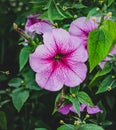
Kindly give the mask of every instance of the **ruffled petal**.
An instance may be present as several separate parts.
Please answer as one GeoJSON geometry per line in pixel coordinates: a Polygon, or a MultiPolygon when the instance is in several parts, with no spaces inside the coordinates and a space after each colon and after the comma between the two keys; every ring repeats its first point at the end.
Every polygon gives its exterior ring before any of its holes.
{"type": "Polygon", "coordinates": [[[80,112],[84,112],[85,109],[87,105],[83,104],[81,104],[80,107],[80,112]]]}
{"type": "Polygon", "coordinates": [[[53,36],[57,50],[57,52],[61,53],[60,52],[66,53],[69,49],[70,36],[68,32],[62,29],[53,29],[52,34],[53,32],[53,36]]]}
{"type": "Polygon", "coordinates": [[[71,64],[81,62],[86,62],[88,58],[88,54],[86,49],[84,45],[82,43],[78,48],[67,55],[64,59],[65,60],[69,63],[73,63],[71,64]]]}
{"type": "Polygon", "coordinates": [[[99,112],[102,113],[103,111],[97,106],[93,107],[87,106],[87,113],[90,114],[95,114],[99,112]]]}
{"type": "Polygon", "coordinates": [[[41,70],[40,68],[40,72],[37,72],[36,75],[36,81],[40,87],[45,89],[48,90],[52,91],[56,91],[60,90],[63,86],[63,83],[61,79],[60,81],[58,77],[60,77],[61,73],[59,72],[59,68],[57,64],[58,63],[52,62],[50,66],[48,68],[47,66],[43,68],[45,69],[41,70]]]}
{"type": "Polygon", "coordinates": [[[70,26],[69,31],[72,35],[76,36],[80,36],[86,38],[87,37],[89,32],[97,28],[98,26],[99,25],[90,18],[91,19],[87,20],[86,17],[82,17],[80,18],[79,18],[72,22],[70,26]]]}
{"type": "Polygon", "coordinates": [[[57,53],[57,47],[54,39],[53,36],[52,32],[46,32],[48,33],[44,33],[43,36],[44,45],[48,48],[49,51],[55,54],[57,53]]]}
{"type": "Polygon", "coordinates": [[[40,21],[36,23],[29,27],[28,31],[31,32],[36,32],[37,34],[41,34],[52,30],[52,28],[51,24],[47,23],[49,22],[43,21],[40,20],[40,21]]]}
{"type": "Polygon", "coordinates": [[[70,109],[72,106],[72,104],[67,104],[62,106],[58,109],[58,113],[59,112],[64,115],[65,115],[69,114],[70,110],[70,109]]]}
{"type": "Polygon", "coordinates": [[[64,65],[62,65],[62,74],[60,78],[62,80],[64,80],[64,84],[69,87],[74,87],[78,85],[84,81],[86,77],[87,69],[86,65],[83,63],[75,63],[77,64],[73,63],[69,64],[70,63],[66,64],[64,62],[64,65]]]}
{"type": "Polygon", "coordinates": [[[35,72],[39,72],[40,70],[44,70],[44,67],[48,67],[51,66],[52,62],[53,62],[51,58],[51,56],[52,58],[54,54],[50,53],[48,49],[43,45],[39,45],[36,49],[34,53],[30,54],[29,58],[29,62],[31,67],[35,72]]]}

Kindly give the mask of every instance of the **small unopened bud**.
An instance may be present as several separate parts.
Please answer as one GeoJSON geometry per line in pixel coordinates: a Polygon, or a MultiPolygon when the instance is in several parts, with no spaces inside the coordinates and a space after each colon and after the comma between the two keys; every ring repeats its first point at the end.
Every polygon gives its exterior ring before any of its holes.
{"type": "Polygon", "coordinates": [[[60,124],[64,124],[64,121],[62,120],[60,120],[60,124]]]}
{"type": "Polygon", "coordinates": [[[96,22],[97,18],[96,17],[92,17],[92,21],[96,22]]]}
{"type": "Polygon", "coordinates": [[[112,12],[108,12],[107,15],[108,18],[111,18],[112,16],[112,12]]]}
{"type": "Polygon", "coordinates": [[[56,3],[57,6],[61,5],[59,4],[61,3],[56,3]]]}
{"type": "Polygon", "coordinates": [[[101,8],[96,8],[96,11],[99,11],[100,9],[101,8]]]}
{"type": "Polygon", "coordinates": [[[74,15],[74,18],[77,18],[77,15],[74,15]]]}
{"type": "Polygon", "coordinates": [[[79,121],[77,119],[75,122],[74,120],[74,125],[79,125],[79,121]]]}
{"type": "Polygon", "coordinates": [[[58,26],[58,23],[54,23],[54,25],[57,29],[58,26]]]}
{"type": "Polygon", "coordinates": [[[103,5],[101,4],[105,1],[102,0],[99,0],[100,5],[103,5]]]}
{"type": "Polygon", "coordinates": [[[86,124],[85,120],[84,122],[83,120],[83,124],[86,124]]]}
{"type": "Polygon", "coordinates": [[[107,89],[107,91],[111,91],[112,87],[111,89],[111,86],[108,86],[107,89]]]}
{"type": "Polygon", "coordinates": [[[18,25],[15,23],[13,23],[13,29],[16,30],[18,29],[18,25]]]}
{"type": "Polygon", "coordinates": [[[87,114],[86,117],[87,118],[89,118],[91,116],[87,114]]]}
{"type": "Polygon", "coordinates": [[[11,73],[8,71],[6,71],[5,74],[8,75],[11,73]]]}
{"type": "Polygon", "coordinates": [[[113,74],[112,76],[113,80],[115,77],[113,74]]]}
{"type": "Polygon", "coordinates": [[[77,96],[73,93],[72,92],[72,97],[76,98],[75,97],[77,96]]]}
{"type": "Polygon", "coordinates": [[[22,80],[21,82],[22,86],[24,84],[24,80],[22,80]]]}
{"type": "Polygon", "coordinates": [[[67,8],[66,6],[62,6],[64,7],[62,8],[64,11],[68,9],[67,8]]]}

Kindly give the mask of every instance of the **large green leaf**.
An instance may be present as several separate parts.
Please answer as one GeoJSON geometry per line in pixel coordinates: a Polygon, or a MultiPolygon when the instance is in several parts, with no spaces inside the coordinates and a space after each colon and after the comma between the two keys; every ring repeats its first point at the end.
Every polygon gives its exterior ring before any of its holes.
{"type": "Polygon", "coordinates": [[[18,112],[19,112],[26,101],[28,99],[29,95],[29,91],[22,88],[20,88],[16,89],[15,91],[13,91],[12,95],[12,99],[14,107],[16,108],[18,112]]]}
{"type": "Polygon", "coordinates": [[[92,71],[98,63],[102,61],[108,54],[111,48],[112,44],[112,38],[109,32],[106,30],[102,28],[98,29],[97,29],[91,32],[90,33],[88,39],[88,51],[89,57],[90,71],[92,71]]]}
{"type": "Polygon", "coordinates": [[[87,124],[83,125],[80,129],[81,130],[105,130],[103,128],[97,125],[93,124],[87,124]]]}
{"type": "Polygon", "coordinates": [[[88,94],[82,91],[78,93],[78,98],[81,103],[84,104],[91,106],[93,106],[93,102],[92,101],[88,94]]]}
{"type": "Polygon", "coordinates": [[[28,60],[29,56],[29,55],[32,51],[32,48],[30,46],[27,46],[23,47],[20,53],[19,58],[20,71],[23,69],[28,60]]]}
{"type": "Polygon", "coordinates": [[[108,32],[110,33],[112,37],[112,41],[114,45],[116,42],[116,22],[115,22],[111,20],[106,20],[103,24],[103,26],[102,27],[108,31],[110,31],[108,32]]]}

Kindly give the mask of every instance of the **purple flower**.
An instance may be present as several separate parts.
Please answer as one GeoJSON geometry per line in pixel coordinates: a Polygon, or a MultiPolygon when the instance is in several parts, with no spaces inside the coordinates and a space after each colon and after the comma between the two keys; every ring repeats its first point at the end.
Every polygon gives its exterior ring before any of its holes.
{"type": "Polygon", "coordinates": [[[88,34],[93,30],[95,30],[98,26],[97,22],[91,18],[87,20],[87,18],[85,17],[82,17],[78,18],[74,21],[71,23],[69,30],[70,34],[74,36],[78,37],[83,40],[83,44],[84,44],[86,48],[87,46],[88,34]]]}
{"type": "Polygon", "coordinates": [[[70,35],[68,32],[62,29],[54,29],[50,32],[48,32],[43,35],[44,44],[38,46],[33,54],[31,54],[29,60],[31,68],[36,72],[36,81],[41,88],[52,91],[56,91],[60,90],[63,86],[64,85],[71,87],[74,87],[78,85],[83,82],[86,77],[87,69],[86,65],[84,63],[87,59],[87,52],[85,48],[81,42],[81,40],[75,37],[71,36],[70,35]]]}
{"type": "Polygon", "coordinates": [[[38,18],[40,15],[41,14],[37,14],[35,15],[31,15],[27,17],[27,20],[25,28],[25,33],[26,31],[29,35],[33,36],[34,33],[41,34],[45,33],[45,32],[53,30],[52,29],[52,25],[49,21],[45,20],[38,19],[38,18]]]}
{"type": "Polygon", "coordinates": [[[59,112],[64,115],[67,115],[70,111],[71,106],[72,108],[72,104],[67,104],[62,106],[58,109],[58,113],[59,112]]]}
{"type": "MultiPolygon", "coordinates": [[[[101,112],[99,113],[103,113],[103,111],[97,106],[91,107],[87,105],[83,104],[81,104],[80,107],[80,112],[84,112],[86,110],[88,114],[95,114],[101,112]]],[[[74,108],[72,104],[66,104],[68,105],[63,105],[58,109],[58,113],[59,112],[64,115],[70,114],[69,113],[70,111],[77,114],[77,113],[74,108]]]]}
{"type": "MultiPolygon", "coordinates": [[[[105,63],[107,62],[105,61],[110,61],[112,59],[110,57],[106,57],[103,61],[99,63],[100,67],[103,68],[105,63]]],[[[112,55],[116,54],[116,44],[114,47],[109,54],[109,55],[114,56],[112,55]]]]}

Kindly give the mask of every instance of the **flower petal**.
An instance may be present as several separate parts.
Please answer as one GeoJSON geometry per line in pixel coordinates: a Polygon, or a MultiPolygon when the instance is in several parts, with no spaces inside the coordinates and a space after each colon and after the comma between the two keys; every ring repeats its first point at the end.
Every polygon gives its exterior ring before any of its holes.
{"type": "Polygon", "coordinates": [[[46,65],[46,68],[45,65],[43,70],[40,69],[40,72],[37,72],[36,75],[36,81],[40,87],[45,89],[48,90],[52,91],[56,91],[60,90],[63,86],[63,82],[60,80],[59,80],[58,76],[59,78],[61,73],[59,73],[59,69],[58,65],[54,62],[53,61],[49,67],[46,65]]]}
{"type": "Polygon", "coordinates": [[[58,113],[59,112],[64,115],[67,115],[70,111],[71,106],[72,108],[72,104],[67,104],[62,106],[58,109],[58,113]]]}
{"type": "Polygon", "coordinates": [[[53,29],[52,34],[53,32],[53,36],[56,46],[58,54],[59,53],[67,53],[65,52],[69,51],[70,47],[69,45],[70,41],[70,36],[68,32],[63,29],[53,29]]]}
{"type": "Polygon", "coordinates": [[[84,112],[85,109],[87,105],[83,104],[81,104],[80,107],[80,112],[84,112]]]}
{"type": "Polygon", "coordinates": [[[97,106],[93,107],[87,106],[87,110],[88,114],[95,114],[99,112],[102,113],[103,111],[97,106]]]}
{"type": "Polygon", "coordinates": [[[86,77],[87,69],[86,65],[83,63],[75,63],[77,64],[73,63],[69,64],[70,63],[66,64],[65,63],[64,68],[62,65],[62,74],[60,78],[62,79],[60,80],[64,79],[64,84],[70,87],[74,87],[78,85],[84,81],[86,77]]]}
{"type": "Polygon", "coordinates": [[[89,32],[97,28],[98,24],[91,19],[91,17],[88,21],[86,18],[87,17],[83,17],[79,18],[72,22],[70,26],[69,31],[72,35],[76,36],[80,36],[86,38],[87,37],[89,32]]]}
{"type": "Polygon", "coordinates": [[[43,21],[40,20],[40,21],[36,23],[29,27],[29,32],[34,32],[34,30],[37,34],[41,34],[52,30],[52,28],[51,24],[47,23],[49,22],[43,21]]]}
{"type": "Polygon", "coordinates": [[[43,45],[39,45],[36,49],[34,53],[30,54],[29,58],[29,62],[31,67],[35,72],[39,72],[41,70],[39,69],[44,70],[44,67],[47,67],[45,66],[49,67],[50,66],[52,62],[51,57],[53,56],[52,53],[50,53],[48,49],[43,45]]]}
{"type": "Polygon", "coordinates": [[[64,59],[71,63],[79,62],[83,62],[87,61],[88,57],[88,54],[86,49],[84,45],[82,43],[76,50],[71,53],[68,54],[64,59]]]}

